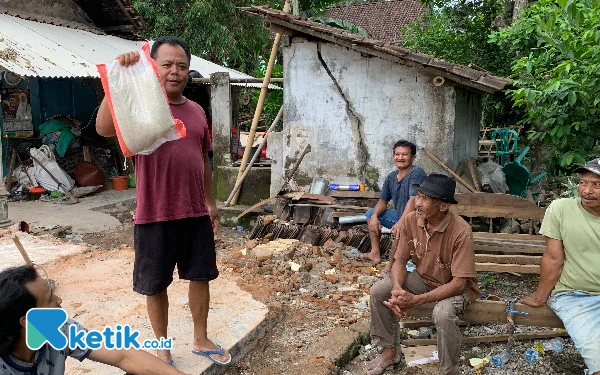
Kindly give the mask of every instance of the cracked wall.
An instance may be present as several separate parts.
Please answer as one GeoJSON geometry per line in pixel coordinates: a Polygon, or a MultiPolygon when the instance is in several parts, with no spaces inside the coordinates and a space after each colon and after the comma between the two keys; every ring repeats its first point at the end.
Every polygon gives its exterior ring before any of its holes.
{"type": "MultiPolygon", "coordinates": [[[[461,134],[457,133],[456,110],[464,110],[463,106],[457,106],[455,88],[450,86],[435,87],[432,83],[433,76],[424,73],[419,69],[405,66],[375,57],[364,57],[359,53],[331,43],[306,41],[300,38],[294,38],[291,46],[284,48],[284,129],[280,136],[275,161],[280,168],[274,168],[272,176],[272,191],[274,183],[285,169],[283,163],[302,149],[307,142],[311,144],[312,150],[304,159],[298,171],[302,181],[295,181],[301,186],[306,186],[306,176],[329,178],[331,182],[350,184],[365,180],[370,187],[376,190],[380,189],[387,174],[394,169],[391,147],[399,139],[407,139],[422,147],[426,147],[441,160],[451,166],[455,166],[455,140],[466,134],[467,139],[461,139],[461,150],[469,150],[472,143],[476,153],[477,135],[471,127],[478,130],[478,125],[468,121],[475,116],[462,116],[468,120],[461,122],[461,134]]],[[[430,173],[441,169],[422,153],[417,153],[417,163],[430,173]]],[[[471,100],[467,102],[476,105],[479,100],[471,100]]]]}

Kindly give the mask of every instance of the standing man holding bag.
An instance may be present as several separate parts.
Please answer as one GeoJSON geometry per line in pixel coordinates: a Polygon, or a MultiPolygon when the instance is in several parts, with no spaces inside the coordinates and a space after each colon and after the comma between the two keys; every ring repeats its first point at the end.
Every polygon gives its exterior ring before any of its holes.
{"type": "MultiPolygon", "coordinates": [[[[187,133],[186,137],[165,143],[150,155],[135,155],[137,202],[134,231],[135,261],[133,275],[133,291],[147,296],[147,308],[152,327],[157,339],[167,338],[169,300],[167,289],[173,279],[175,264],[181,279],[189,280],[189,306],[193,321],[193,353],[204,356],[217,364],[228,365],[232,358],[221,346],[216,344],[207,337],[207,324],[210,298],[209,281],[218,278],[214,238],[219,228],[219,217],[213,192],[211,171],[208,154],[212,149],[204,110],[196,103],[185,98],[182,94],[187,83],[190,66],[191,55],[188,45],[179,38],[168,36],[157,39],[153,44],[150,55],[156,61],[161,82],[164,88],[173,117],[184,121],[187,133]]],[[[116,135],[115,126],[106,99],[100,104],[96,124],[97,132],[102,136],[111,137],[116,135]]],[[[134,65],[140,58],[139,52],[127,52],[116,57],[123,66],[134,65]]],[[[172,365],[173,361],[169,350],[157,351],[157,357],[172,365]]]]}

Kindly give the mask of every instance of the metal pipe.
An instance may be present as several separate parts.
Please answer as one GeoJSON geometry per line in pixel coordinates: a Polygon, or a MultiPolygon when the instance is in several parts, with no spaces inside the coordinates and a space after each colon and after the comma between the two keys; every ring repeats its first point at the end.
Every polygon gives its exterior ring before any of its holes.
{"type": "Polygon", "coordinates": [[[362,215],[357,215],[355,216],[347,216],[339,217],[339,223],[342,224],[364,223],[368,220],[366,216],[362,215]]]}

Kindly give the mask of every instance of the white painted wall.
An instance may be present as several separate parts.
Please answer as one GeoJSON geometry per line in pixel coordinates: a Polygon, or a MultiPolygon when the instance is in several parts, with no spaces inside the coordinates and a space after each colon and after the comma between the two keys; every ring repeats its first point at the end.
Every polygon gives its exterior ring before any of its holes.
{"type": "MultiPolygon", "coordinates": [[[[292,45],[284,49],[284,125],[281,148],[275,153],[282,156],[274,161],[279,164],[272,172],[272,187],[280,178],[277,172],[293,164],[291,159],[302,151],[306,143],[310,143],[313,149],[304,159],[294,178],[300,187],[308,185],[313,177],[321,176],[342,184],[359,182],[364,176],[360,176],[361,164],[357,158],[361,155],[360,138],[368,155],[367,164],[378,176],[372,183],[381,188],[386,175],[393,169],[392,154],[393,144],[400,139],[407,139],[421,147],[426,147],[442,161],[453,167],[461,160],[455,160],[455,138],[467,136],[461,143],[460,149],[477,151],[477,138],[479,123],[471,124],[480,112],[478,107],[471,111],[475,115],[461,117],[460,134],[455,134],[456,91],[452,86],[435,87],[432,83],[433,76],[423,73],[420,69],[405,66],[375,57],[362,57],[359,53],[331,43],[321,43],[322,57],[364,125],[359,131],[356,121],[351,121],[344,101],[317,56],[317,43],[294,37],[292,45]]],[[[417,164],[424,167],[427,173],[441,170],[425,154],[417,152],[417,164]]],[[[480,106],[479,94],[474,94],[477,98],[469,103],[480,106]]]]}

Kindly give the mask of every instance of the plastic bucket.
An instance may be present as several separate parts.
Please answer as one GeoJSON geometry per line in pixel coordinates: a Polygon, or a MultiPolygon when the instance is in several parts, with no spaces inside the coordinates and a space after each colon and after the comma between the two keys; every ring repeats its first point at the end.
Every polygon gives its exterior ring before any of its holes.
{"type": "Polygon", "coordinates": [[[129,181],[129,176],[116,176],[112,178],[114,190],[118,190],[118,191],[122,190],[126,190],[128,189],[129,181]]]}

